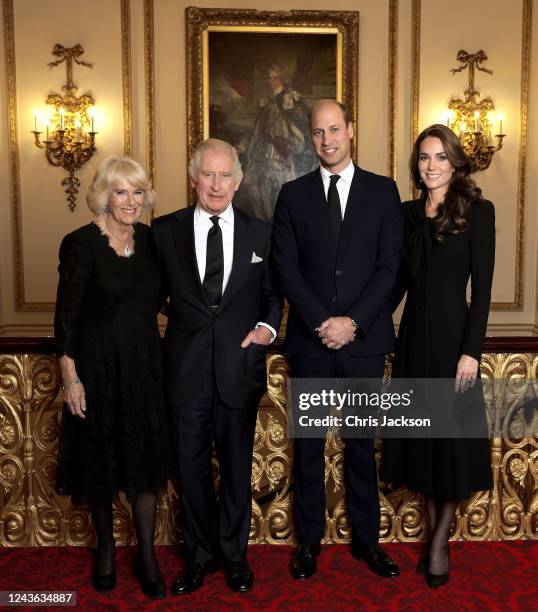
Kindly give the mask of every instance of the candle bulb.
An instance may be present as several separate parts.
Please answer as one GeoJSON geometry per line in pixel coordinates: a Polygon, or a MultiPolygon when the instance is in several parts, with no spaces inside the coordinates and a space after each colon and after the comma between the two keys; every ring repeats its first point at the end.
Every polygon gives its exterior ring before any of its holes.
{"type": "Polygon", "coordinates": [[[91,126],[91,132],[94,132],[94,113],[93,109],[90,110],[91,126]]]}
{"type": "Polygon", "coordinates": [[[502,115],[499,115],[499,134],[501,134],[503,133],[502,120],[503,120],[502,115]]]}
{"type": "Polygon", "coordinates": [[[37,125],[37,117],[38,113],[36,111],[34,114],[34,131],[38,132],[37,125]]]}
{"type": "Polygon", "coordinates": [[[46,128],[46,141],[49,141],[49,124],[47,121],[46,128]]]}
{"type": "Polygon", "coordinates": [[[63,130],[64,126],[64,117],[65,111],[63,107],[61,107],[59,112],[60,114],[60,130],[63,130]]]}
{"type": "Polygon", "coordinates": [[[479,133],[479,115],[478,111],[475,111],[474,115],[475,119],[475,132],[479,133]]]}
{"type": "Polygon", "coordinates": [[[75,122],[76,130],[76,141],[79,142],[80,142],[80,130],[81,124],[80,120],[77,119],[75,122]]]}

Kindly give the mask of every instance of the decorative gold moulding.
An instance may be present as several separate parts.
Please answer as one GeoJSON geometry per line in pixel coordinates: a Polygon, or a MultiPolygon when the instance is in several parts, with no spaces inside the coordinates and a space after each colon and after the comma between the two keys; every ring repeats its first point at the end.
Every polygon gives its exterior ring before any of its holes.
{"type": "MultiPolygon", "coordinates": [[[[58,366],[55,358],[49,355],[6,355],[0,355],[0,546],[92,545],[94,536],[88,507],[71,505],[70,498],[58,496],[54,491],[59,425],[62,403],[58,366]]],[[[479,492],[460,504],[453,527],[452,540],[491,540],[538,539],[538,437],[517,439],[505,434],[491,441],[494,486],[491,491],[479,492]]],[[[294,544],[291,483],[291,474],[293,450],[287,427],[287,363],[282,355],[274,354],[267,359],[268,390],[261,403],[255,434],[251,485],[253,494],[250,543],[294,544]]],[[[390,491],[380,482],[381,540],[406,542],[422,540],[427,532],[422,497],[403,489],[390,491]]],[[[350,541],[350,528],[344,499],[343,443],[335,436],[328,436],[325,451],[325,476],[327,500],[325,543],[345,543],[350,541]]],[[[490,353],[482,356],[482,376],[491,379],[500,378],[513,380],[514,403],[517,404],[518,380],[535,380],[538,367],[538,356],[534,354],[512,353],[490,353]]],[[[159,497],[156,542],[160,544],[177,543],[181,538],[177,494],[170,483],[159,497]]],[[[121,495],[114,505],[114,529],[118,545],[134,544],[135,538],[129,505],[121,495]]],[[[486,397],[488,413],[494,420],[499,411],[498,397],[486,397]]],[[[219,487],[218,464],[214,459],[215,487],[219,487]]]]}
{"type": "Polygon", "coordinates": [[[35,117],[35,128],[33,132],[36,146],[45,149],[47,160],[51,165],[64,168],[69,174],[61,182],[67,195],[68,207],[73,212],[75,208],[80,180],[74,175],[93,155],[96,150],[95,141],[94,118],[92,112],[95,101],[89,92],[78,95],[76,86],[73,82],[73,62],[91,68],[91,64],[79,59],[85,50],[78,44],[70,48],[66,48],[57,43],[51,53],[61,59],[48,64],[51,68],[65,62],[66,66],[66,83],[62,88],[62,94],[52,93],[48,95],[46,102],[50,114],[45,119],[46,123],[45,140],[41,140],[42,131],[38,131],[38,116],[35,117]]]}
{"type": "Polygon", "coordinates": [[[490,74],[494,73],[481,65],[489,58],[482,49],[472,55],[461,49],[457,55],[457,59],[463,65],[450,71],[454,74],[468,68],[468,88],[464,91],[465,99],[453,97],[449,102],[448,107],[450,112],[447,121],[447,126],[453,129],[459,137],[465,151],[471,162],[473,172],[487,169],[491,163],[494,153],[502,148],[503,140],[506,135],[502,133],[502,118],[498,120],[499,133],[495,135],[496,143],[493,143],[492,133],[494,126],[490,118],[495,108],[493,101],[490,97],[479,100],[480,92],[475,89],[475,69],[490,74]]]}

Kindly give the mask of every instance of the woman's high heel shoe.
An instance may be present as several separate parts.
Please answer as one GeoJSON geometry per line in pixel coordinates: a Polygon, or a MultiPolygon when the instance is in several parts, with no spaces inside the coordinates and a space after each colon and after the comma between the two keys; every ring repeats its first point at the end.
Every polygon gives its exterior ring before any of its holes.
{"type": "Polygon", "coordinates": [[[111,573],[107,574],[102,574],[98,573],[97,568],[97,556],[99,553],[98,549],[95,552],[96,556],[92,573],[92,577],[91,577],[93,586],[96,591],[102,593],[108,592],[112,590],[116,587],[116,574],[114,568],[111,573]]]}
{"type": "Polygon", "coordinates": [[[112,590],[116,587],[116,576],[115,571],[109,574],[105,575],[97,574],[95,569],[92,574],[92,582],[94,589],[98,592],[103,593],[108,592],[112,590]]]}
{"type": "Polygon", "coordinates": [[[151,580],[147,578],[143,566],[140,556],[137,554],[134,559],[135,573],[144,594],[151,599],[160,599],[166,597],[166,587],[163,578],[159,571],[159,576],[155,579],[151,580]]]}
{"type": "Polygon", "coordinates": [[[449,572],[442,574],[431,574],[430,572],[426,572],[426,579],[428,586],[432,589],[438,588],[446,584],[449,580],[449,572]]]}
{"type": "MultiPolygon", "coordinates": [[[[440,574],[433,574],[428,571],[425,572],[426,581],[428,585],[431,589],[439,588],[445,584],[449,581],[449,569],[446,573],[440,574]]],[[[447,560],[449,563],[449,549],[447,544],[446,550],[447,552],[447,560]]]]}

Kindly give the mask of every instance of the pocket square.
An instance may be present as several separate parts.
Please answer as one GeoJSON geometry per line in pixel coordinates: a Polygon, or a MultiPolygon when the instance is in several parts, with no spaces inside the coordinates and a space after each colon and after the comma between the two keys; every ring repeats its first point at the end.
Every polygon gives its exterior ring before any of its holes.
{"type": "Polygon", "coordinates": [[[263,261],[263,258],[260,257],[256,255],[256,254],[253,250],[251,261],[251,263],[259,263],[263,261]]]}

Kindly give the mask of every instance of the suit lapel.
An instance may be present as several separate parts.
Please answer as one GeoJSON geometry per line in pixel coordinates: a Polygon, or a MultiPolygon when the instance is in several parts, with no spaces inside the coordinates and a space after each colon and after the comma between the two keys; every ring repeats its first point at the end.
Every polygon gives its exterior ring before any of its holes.
{"type": "Polygon", "coordinates": [[[364,198],[365,190],[363,172],[356,164],[350,188],[340,235],[339,248],[340,253],[344,252],[347,245],[350,240],[356,239],[356,229],[361,223],[361,204],[364,198]]]}
{"type": "Polygon", "coordinates": [[[336,250],[332,233],[328,207],[320,171],[319,169],[311,173],[310,194],[313,203],[312,214],[316,219],[320,219],[320,228],[327,246],[331,253],[334,255],[336,250]]]}
{"type": "Polygon", "coordinates": [[[248,270],[248,266],[253,265],[251,264],[252,252],[252,242],[250,238],[248,229],[249,225],[249,218],[235,207],[233,207],[234,215],[234,235],[233,256],[231,273],[220,303],[220,308],[223,308],[229,301],[231,296],[248,270]]]}
{"type": "Polygon", "coordinates": [[[177,224],[174,236],[180,265],[184,271],[186,280],[191,286],[196,295],[207,305],[207,301],[200,279],[196,258],[194,238],[194,214],[195,206],[192,206],[186,215],[177,218],[177,224]]]}

